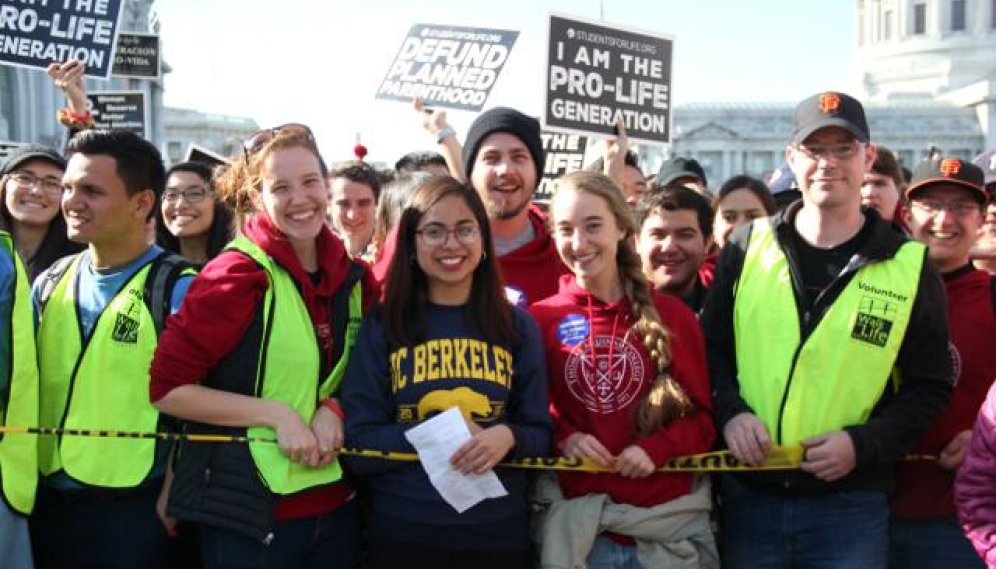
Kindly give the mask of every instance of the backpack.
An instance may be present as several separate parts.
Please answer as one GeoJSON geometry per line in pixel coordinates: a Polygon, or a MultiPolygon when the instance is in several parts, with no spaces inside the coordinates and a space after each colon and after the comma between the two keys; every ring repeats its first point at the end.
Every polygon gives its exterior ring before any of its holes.
{"type": "MultiPolygon", "coordinates": [[[[165,321],[171,312],[171,300],[174,287],[180,277],[195,274],[192,265],[178,254],[163,251],[152,260],[143,290],[143,299],[152,316],[158,338],[165,326],[165,321]]],[[[60,258],[46,272],[40,285],[38,301],[38,315],[42,313],[56,286],[63,277],[76,257],[85,253],[80,253],[60,258]]]]}

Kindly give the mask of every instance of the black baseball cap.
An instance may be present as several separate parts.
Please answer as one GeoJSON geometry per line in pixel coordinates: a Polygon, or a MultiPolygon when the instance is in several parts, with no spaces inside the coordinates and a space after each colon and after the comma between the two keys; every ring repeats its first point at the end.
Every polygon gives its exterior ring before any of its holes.
{"type": "Polygon", "coordinates": [[[800,144],[813,133],[820,129],[827,127],[838,127],[843,128],[849,132],[861,143],[867,143],[870,139],[869,130],[863,107],[859,101],[848,95],[840,92],[829,91],[814,95],[802,101],[796,108],[793,125],[792,144],[800,144]]]}
{"type": "Polygon", "coordinates": [[[662,163],[655,180],[655,185],[664,186],[678,179],[687,177],[696,179],[704,186],[708,186],[705,172],[701,165],[693,158],[676,157],[662,163]]]}
{"type": "Polygon", "coordinates": [[[923,160],[915,170],[911,184],[906,191],[906,199],[913,199],[914,194],[926,188],[941,185],[956,186],[969,190],[977,201],[981,204],[985,204],[988,199],[988,195],[984,188],[985,176],[982,170],[970,162],[964,161],[958,158],[943,158],[939,160],[923,160]]]}
{"type": "Polygon", "coordinates": [[[56,150],[47,146],[36,144],[29,144],[18,147],[10,152],[0,171],[0,175],[8,174],[23,164],[31,160],[38,159],[42,159],[52,163],[64,171],[67,165],[67,160],[56,150]]]}

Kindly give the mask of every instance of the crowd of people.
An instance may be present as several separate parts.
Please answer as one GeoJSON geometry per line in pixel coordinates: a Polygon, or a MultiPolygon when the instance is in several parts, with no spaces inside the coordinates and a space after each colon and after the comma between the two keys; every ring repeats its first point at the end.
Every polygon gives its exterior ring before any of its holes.
{"type": "Polygon", "coordinates": [[[78,61],[48,70],[69,101],[58,117],[69,129],[64,150],[24,144],[0,166],[0,341],[0,566],[11,569],[176,567],[565,568],[996,567],[996,359],[996,205],[996,156],[927,158],[910,172],[872,137],[862,103],[839,91],[817,94],[798,103],[780,177],[763,180],[740,174],[712,188],[695,159],[676,157],[648,176],[620,130],[592,166],[559,178],[549,204],[533,203],[545,162],[539,122],[518,110],[498,106],[479,115],[461,139],[440,109],[412,108],[439,151],[408,153],[387,174],[358,159],[328,167],[308,126],[291,123],[246,134],[242,152],[220,167],[185,161],[167,169],[156,146],[132,133],[92,129],[78,61]],[[466,477],[494,473],[506,492],[460,512],[445,501],[420,463],[395,458],[416,451],[405,432],[456,406],[470,432],[448,463],[466,477]],[[670,458],[724,449],[746,468],[721,474],[660,472],[670,458]],[[552,456],[582,459],[594,469],[532,473],[501,464],[510,459],[552,456]],[[801,448],[799,464],[769,471],[766,457],[784,448],[801,448]]]}

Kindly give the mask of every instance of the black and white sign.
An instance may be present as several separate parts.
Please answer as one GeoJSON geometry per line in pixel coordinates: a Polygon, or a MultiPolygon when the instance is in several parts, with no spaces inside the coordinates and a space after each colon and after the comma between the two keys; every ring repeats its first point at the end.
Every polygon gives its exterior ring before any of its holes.
{"type": "Polygon", "coordinates": [[[110,75],[119,23],[124,0],[27,0],[11,1],[5,0],[0,6],[0,63],[23,67],[46,69],[50,63],[64,61],[74,58],[84,62],[87,75],[106,78],[110,75]]]}
{"type": "Polygon", "coordinates": [[[118,37],[112,74],[119,77],[152,78],[160,78],[160,45],[159,36],[153,35],[128,33],[122,32],[118,37]]]}
{"type": "Polygon", "coordinates": [[[549,201],[552,196],[555,180],[568,173],[583,169],[583,163],[587,146],[587,138],[578,134],[559,133],[543,131],[541,137],[546,157],[542,178],[533,196],[534,200],[541,201],[549,201]]]}
{"type": "Polygon", "coordinates": [[[202,146],[190,142],[185,156],[184,161],[191,162],[197,162],[206,164],[212,168],[231,164],[230,160],[202,146]]]}
{"type": "Polygon", "coordinates": [[[89,107],[95,123],[95,127],[99,129],[111,129],[130,130],[143,137],[147,138],[146,128],[147,122],[145,93],[141,91],[108,91],[106,92],[92,92],[87,94],[89,107]]]}
{"type": "Polygon", "coordinates": [[[628,29],[573,17],[550,14],[545,113],[546,128],[612,136],[617,121],[622,121],[630,138],[657,143],[667,143],[670,139],[671,109],[670,101],[673,41],[667,36],[628,29]]]}
{"type": "Polygon", "coordinates": [[[518,31],[416,24],[410,30],[377,93],[376,98],[409,102],[416,96],[422,96],[427,107],[442,107],[465,110],[478,111],[483,107],[510,53],[518,35],[518,31]]]}

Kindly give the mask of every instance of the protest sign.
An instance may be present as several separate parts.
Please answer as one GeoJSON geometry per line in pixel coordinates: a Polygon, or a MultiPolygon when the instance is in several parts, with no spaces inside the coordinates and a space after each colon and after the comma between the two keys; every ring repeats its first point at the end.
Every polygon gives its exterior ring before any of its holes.
{"type": "Polygon", "coordinates": [[[124,0],[23,0],[19,2],[4,2],[0,7],[0,63],[17,66],[46,69],[51,62],[79,59],[86,65],[86,75],[106,78],[110,75],[116,38],[124,0]]]}
{"type": "Polygon", "coordinates": [[[112,71],[112,75],[119,77],[152,78],[160,78],[160,45],[159,36],[153,35],[127,33],[123,32],[118,35],[117,46],[112,71]]]}
{"type": "Polygon", "coordinates": [[[212,167],[222,166],[231,164],[230,160],[208,149],[193,143],[189,143],[184,161],[191,162],[197,162],[205,164],[212,167]]]}
{"type": "Polygon", "coordinates": [[[555,180],[568,173],[583,169],[583,163],[587,146],[587,138],[578,134],[559,133],[543,131],[541,137],[546,157],[543,172],[543,176],[533,196],[535,201],[549,201],[552,196],[555,180]]]}
{"type": "Polygon", "coordinates": [[[670,139],[671,107],[670,103],[673,42],[670,37],[551,13],[549,23],[547,79],[545,93],[545,126],[552,130],[563,130],[600,135],[612,135],[617,121],[623,121],[630,138],[657,143],[667,143],[670,139]]]}
{"type": "Polygon", "coordinates": [[[443,26],[427,24],[415,24],[410,30],[377,93],[375,98],[409,102],[416,96],[422,96],[427,107],[444,107],[478,112],[483,107],[505,63],[518,36],[518,32],[507,30],[443,26]]]}
{"type": "Polygon", "coordinates": [[[108,91],[106,92],[92,92],[87,94],[89,107],[95,123],[95,128],[102,129],[113,129],[130,130],[143,137],[147,138],[146,129],[147,122],[145,93],[141,91],[108,91]]]}

